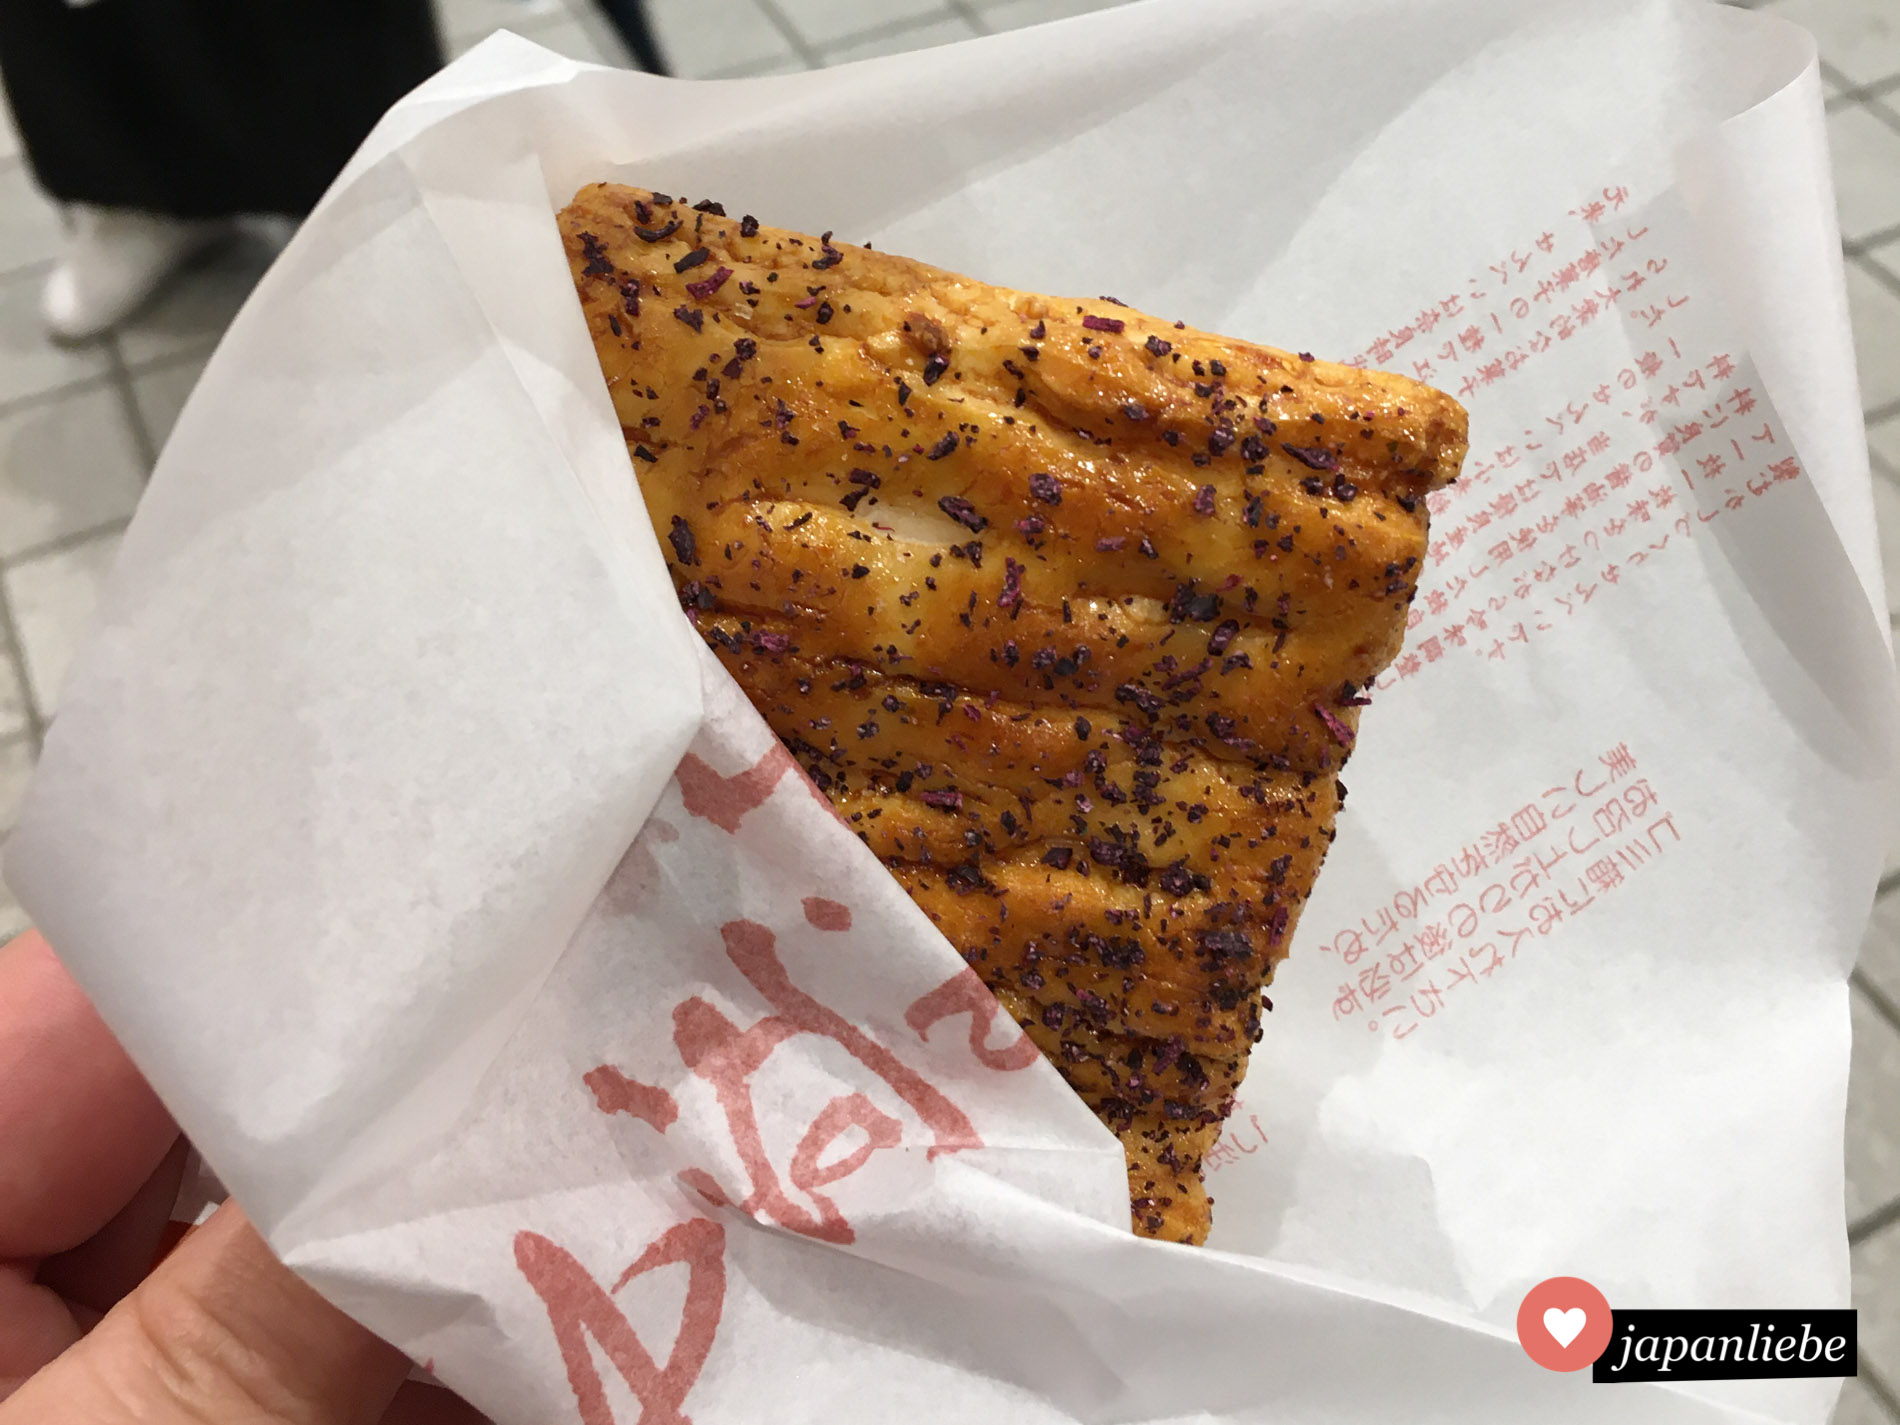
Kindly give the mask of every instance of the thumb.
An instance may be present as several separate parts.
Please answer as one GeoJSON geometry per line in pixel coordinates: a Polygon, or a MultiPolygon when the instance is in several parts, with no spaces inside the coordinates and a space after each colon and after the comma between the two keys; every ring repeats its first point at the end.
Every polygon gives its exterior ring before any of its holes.
{"type": "Polygon", "coordinates": [[[332,1306],[277,1260],[235,1204],[227,1204],[186,1240],[84,1337],[0,1404],[0,1425],[272,1425],[371,1425],[381,1417],[410,1367],[406,1357],[332,1306]]]}

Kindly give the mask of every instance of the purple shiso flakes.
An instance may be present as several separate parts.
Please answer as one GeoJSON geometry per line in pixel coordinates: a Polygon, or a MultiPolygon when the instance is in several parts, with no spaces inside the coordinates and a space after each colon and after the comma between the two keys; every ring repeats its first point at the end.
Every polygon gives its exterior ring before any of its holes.
{"type": "Polygon", "coordinates": [[[682,517],[676,515],[672,517],[670,531],[667,538],[679,563],[688,566],[697,564],[696,543],[693,531],[682,517]]]}
{"type": "Polygon", "coordinates": [[[708,299],[730,278],[734,275],[732,269],[721,265],[710,276],[699,281],[687,284],[686,290],[695,300],[703,302],[708,299]]]}
{"type": "Polygon", "coordinates": [[[1005,579],[997,600],[998,606],[1005,609],[1013,609],[1020,605],[1023,597],[1021,587],[1021,580],[1026,568],[1013,559],[1005,557],[1005,579]]]}
{"type": "Polygon", "coordinates": [[[949,517],[974,533],[980,532],[988,526],[988,520],[978,512],[969,500],[958,496],[946,495],[939,499],[938,506],[949,517]]]}
{"type": "Polygon", "coordinates": [[[1325,447],[1317,446],[1301,446],[1283,442],[1282,448],[1291,456],[1312,469],[1335,472],[1339,470],[1339,461],[1337,453],[1325,447]]]}
{"type": "Polygon", "coordinates": [[[1314,704],[1314,710],[1339,745],[1350,748],[1354,740],[1352,730],[1329,709],[1320,704],[1314,704]]]}

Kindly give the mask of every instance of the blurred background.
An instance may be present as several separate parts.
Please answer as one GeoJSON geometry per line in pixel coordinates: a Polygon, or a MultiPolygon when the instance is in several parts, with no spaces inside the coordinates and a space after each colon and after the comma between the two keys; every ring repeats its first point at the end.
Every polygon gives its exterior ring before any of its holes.
{"type": "MultiPolygon", "coordinates": [[[[118,0],[55,7],[50,0],[0,0],[0,56],[19,121],[0,108],[0,840],[10,825],[75,646],[158,451],[220,334],[293,226],[289,218],[124,230],[53,203],[33,180],[19,131],[34,135],[33,157],[54,187],[128,182],[127,173],[88,170],[87,130],[46,124],[44,115],[76,108],[71,90],[41,53],[61,40],[19,20],[36,8],[49,23],[105,23],[118,0]],[[90,251],[84,282],[55,276],[90,251]],[[54,341],[48,324],[86,339],[54,341]]],[[[574,58],[654,68],[693,78],[762,76],[930,46],[1095,10],[1114,0],[645,0],[433,0],[434,37],[428,36],[428,0],[413,0],[412,23],[376,33],[376,82],[402,92],[441,54],[452,57],[504,26],[574,58]]],[[[1900,617],[1900,0],[1734,0],[1803,23],[1819,40],[1844,251],[1892,617],[1900,617]]],[[[1847,1145],[1847,1195],[1861,1341],[1860,1379],[1848,1382],[1837,1425],[1900,1425],[1900,848],[1894,849],[1881,885],[1853,989],[1855,1047],[1847,1145]]],[[[340,111],[309,127],[305,183],[326,181],[322,156],[357,117],[340,111]]],[[[0,886],[0,939],[24,927],[24,916],[0,886]]],[[[244,192],[245,155],[237,150],[222,171],[244,192]]],[[[164,35],[133,46],[133,63],[164,35]]],[[[204,193],[179,198],[202,209],[204,193]]]]}

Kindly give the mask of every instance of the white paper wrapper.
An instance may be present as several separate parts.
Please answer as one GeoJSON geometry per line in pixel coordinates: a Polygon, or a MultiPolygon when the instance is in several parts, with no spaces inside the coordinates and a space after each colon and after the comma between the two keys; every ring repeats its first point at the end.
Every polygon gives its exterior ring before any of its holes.
{"type": "Polygon", "coordinates": [[[1896,737],[1892,680],[1811,44],[1779,21],[1658,1],[1336,0],[1326,5],[1176,1],[818,74],[695,86],[578,66],[507,36],[480,47],[394,110],[241,312],[175,430],[70,684],[8,858],[8,878],[203,1152],[294,1267],[500,1421],[1506,1422],[1824,1420],[1835,1381],[1595,1388],[1530,1364],[1512,1329],[1523,1292],[1549,1275],[1584,1275],[1616,1305],[1819,1307],[1848,1301],[1841,1162],[1849,966],[1878,863],[1896,737]],[[1473,462],[1442,505],[1406,657],[1383,682],[1348,777],[1353,793],[1213,1174],[1215,1243],[1201,1252],[1131,1238],[1118,1150],[865,849],[833,818],[679,616],[573,296],[551,215],[584,181],[625,178],[1032,289],[1117,296],[1203,327],[1426,375],[1470,404],[1473,462]]]}

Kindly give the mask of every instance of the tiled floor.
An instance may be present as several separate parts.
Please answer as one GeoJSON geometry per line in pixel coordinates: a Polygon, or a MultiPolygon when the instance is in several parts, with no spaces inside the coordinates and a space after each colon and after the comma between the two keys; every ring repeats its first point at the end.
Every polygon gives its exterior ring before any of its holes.
{"type": "MultiPolygon", "coordinates": [[[[4,836],[56,699],[64,669],[152,461],[219,334],[283,236],[263,226],[194,271],[149,312],[112,340],[73,350],[46,343],[34,318],[35,297],[60,239],[59,216],[33,191],[0,107],[0,836],[4,836]]],[[[1894,615],[1900,623],[1900,0],[1740,0],[1793,18],[1816,32],[1822,47],[1852,309],[1894,615]]],[[[1861,1377],[1849,1382],[1837,1420],[1843,1425],[1900,1425],[1900,861],[1897,855],[1876,904],[1854,990],[1855,1058],[1848,1131],[1848,1196],[1862,1342],[1861,1377]]],[[[936,44],[1099,8],[1106,0],[717,0],[650,0],[654,23],[677,72],[698,78],[759,75],[936,44]]],[[[576,57],[625,62],[618,40],[588,0],[439,0],[452,50],[459,52],[502,24],[576,57]]],[[[0,887],[0,936],[24,922],[0,887]]]]}
{"type": "MultiPolygon", "coordinates": [[[[1806,25],[1820,41],[1842,233],[1849,261],[1847,275],[1892,616],[1900,621],[1900,4],[1893,0],[1772,0],[1764,7],[1806,25]]],[[[1893,1425],[1900,1420],[1900,855],[1893,855],[1883,880],[1854,977],[1854,1061],[1848,1120],[1848,1198],[1856,1303],[1860,1309],[1861,1377],[1848,1383],[1836,1419],[1839,1425],[1893,1425]]]]}

